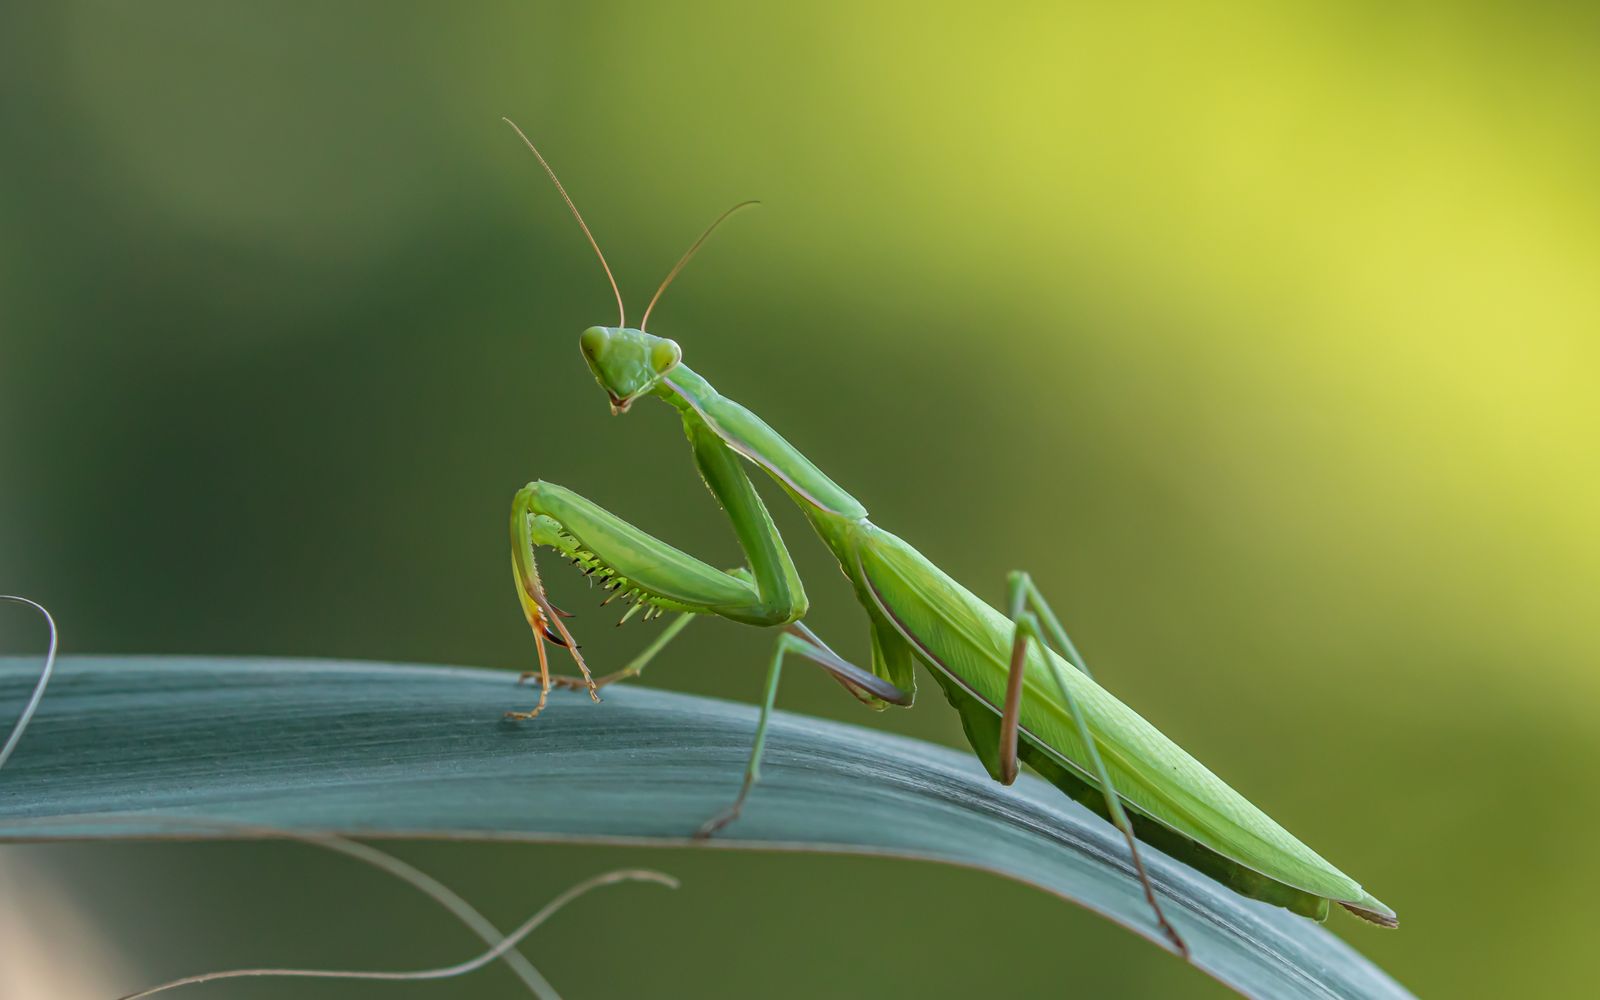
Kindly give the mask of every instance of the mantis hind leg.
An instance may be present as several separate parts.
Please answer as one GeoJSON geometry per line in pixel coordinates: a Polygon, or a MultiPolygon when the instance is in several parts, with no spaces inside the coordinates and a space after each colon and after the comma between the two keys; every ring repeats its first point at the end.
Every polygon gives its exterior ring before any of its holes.
{"type": "MultiPolygon", "coordinates": [[[[1007,685],[1000,723],[1000,781],[1010,785],[1018,774],[1018,739],[1022,693],[1029,639],[1039,644],[1042,651],[1048,648],[1047,637],[1076,668],[1088,675],[1088,668],[1028,573],[1016,571],[1008,577],[1008,613],[1015,625],[1007,685]]],[[[1190,955],[1187,945],[1165,917],[1142,860],[1133,828],[1096,746],[1095,740],[1071,688],[1058,673],[1065,670],[1047,655],[1041,658],[1052,671],[1087,754],[1089,768],[1104,796],[1111,821],[1125,837],[1134,868],[1148,902],[1163,933],[1187,961],[1190,955]]]]}
{"type": "Polygon", "coordinates": [[[760,776],[760,764],[765,749],[766,737],[785,655],[793,653],[815,662],[850,689],[894,704],[910,704],[911,695],[869,671],[843,660],[807,627],[797,622],[787,626],[777,639],[768,670],[756,733],[740,790],[731,806],[703,825],[696,833],[697,839],[709,838],[738,818],[749,795],[760,776]]]}

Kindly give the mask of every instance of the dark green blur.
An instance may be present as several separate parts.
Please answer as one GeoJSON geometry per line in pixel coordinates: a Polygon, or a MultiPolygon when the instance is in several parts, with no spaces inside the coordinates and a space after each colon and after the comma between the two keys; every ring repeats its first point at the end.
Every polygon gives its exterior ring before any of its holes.
{"type": "MultiPolygon", "coordinates": [[[[984,596],[998,601],[1007,569],[1031,569],[1104,683],[1397,912],[1403,927],[1387,934],[1336,913],[1330,924],[1422,996],[1560,995],[1586,992],[1600,764],[1600,458],[1600,133],[1596,17],[1581,6],[1236,5],[1219,9],[809,5],[63,3],[7,6],[0,27],[0,586],[49,603],[71,651],[263,653],[530,667],[534,651],[506,570],[510,495],[533,477],[566,485],[717,564],[738,552],[696,476],[674,415],[651,399],[615,419],[577,350],[580,330],[616,321],[610,290],[578,228],[502,114],[532,134],[588,218],[637,316],[669,265],[720,210],[751,196],[765,205],[730,222],[655,309],[650,332],[678,340],[694,369],[763,416],[894,530],[984,596]]],[[[1221,990],[1131,937],[1041,893],[976,874],[886,861],[550,847],[404,845],[401,850],[509,925],[569,883],[604,867],[653,864],[684,878],[679,893],[627,886],[585,899],[534,937],[526,951],[570,999],[641,996],[1218,996],[1221,990]]],[[[34,958],[115,969],[116,989],[231,963],[409,967],[464,958],[471,940],[403,888],[295,845],[6,849],[0,859],[55,873],[106,950],[34,958]]],[[[754,700],[771,637],[711,621],[693,625],[647,675],[649,685],[754,700]]],[[[792,509],[774,510],[807,581],[816,629],[845,654],[866,655],[866,625],[829,557],[792,509]]],[[[793,669],[782,706],[959,744],[959,724],[929,682],[916,710],[871,716],[828,679],[793,669]]],[[[577,577],[546,574],[592,664],[620,664],[659,625],[612,627],[577,577]]],[[[452,986],[296,988],[305,997],[514,997],[514,981],[497,969],[452,986]]],[[[0,619],[5,650],[37,649],[36,625],[15,609],[0,619]]],[[[213,989],[208,996],[286,996],[280,985],[213,989]]]]}

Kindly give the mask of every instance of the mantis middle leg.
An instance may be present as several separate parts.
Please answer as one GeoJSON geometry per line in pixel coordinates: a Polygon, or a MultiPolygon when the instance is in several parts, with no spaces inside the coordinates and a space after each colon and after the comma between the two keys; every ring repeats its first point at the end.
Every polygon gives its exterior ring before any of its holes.
{"type": "Polygon", "coordinates": [[[784,657],[791,652],[815,662],[847,686],[864,690],[877,697],[895,704],[909,704],[911,696],[873,673],[841,659],[806,626],[798,622],[788,625],[778,639],[770,662],[754,741],[740,790],[733,804],[700,828],[696,838],[708,838],[738,818],[745,803],[760,774],[760,764],[764,751],[767,731],[781,674],[784,657]]]}
{"type": "MultiPolygon", "coordinates": [[[[667,626],[650,644],[623,667],[606,675],[593,679],[593,687],[598,690],[612,684],[638,676],[654,657],[662,651],[688,624],[694,618],[691,613],[685,612],[667,626]]],[[[551,676],[552,686],[576,690],[588,686],[583,677],[551,676]]],[[[522,673],[519,680],[524,681],[540,675],[536,670],[522,673]]],[[[602,605],[608,603],[613,598],[608,598],[602,605]]]]}
{"type": "MultiPolygon", "coordinates": [[[[1000,729],[1000,780],[1007,785],[1015,781],[1018,773],[1018,740],[1021,705],[1029,639],[1039,644],[1042,652],[1048,650],[1046,633],[1061,653],[1078,669],[1087,675],[1088,668],[1040,591],[1026,572],[1016,571],[1008,577],[1008,613],[1015,625],[1008,679],[1000,729]]],[[[1189,957],[1188,947],[1164,915],[1145,868],[1131,824],[1100,755],[1092,733],[1069,684],[1065,683],[1059,672],[1065,669],[1046,655],[1042,658],[1053,673],[1085,750],[1091,772],[1101,787],[1112,822],[1126,838],[1133,865],[1147,900],[1162,931],[1185,959],[1189,957]]]]}

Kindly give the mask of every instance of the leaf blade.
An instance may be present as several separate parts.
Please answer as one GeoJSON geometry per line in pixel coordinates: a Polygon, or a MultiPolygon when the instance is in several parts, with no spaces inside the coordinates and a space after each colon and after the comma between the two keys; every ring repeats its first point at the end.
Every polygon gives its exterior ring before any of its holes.
{"type": "MultiPolygon", "coordinates": [[[[74,657],[60,661],[57,681],[0,781],[0,839],[219,836],[198,817],[359,836],[488,838],[890,855],[979,868],[1032,884],[1159,940],[1115,830],[1032,775],[1009,789],[994,783],[970,755],[864,728],[776,713],[762,779],[740,822],[708,846],[689,839],[699,823],[725,806],[737,787],[756,719],[754,707],[633,687],[608,690],[605,705],[592,706],[585,695],[555,695],[546,714],[533,724],[506,722],[501,712],[526,700],[503,671],[336,661],[159,657],[74,657]],[[85,814],[103,817],[89,823],[62,818],[85,814]]],[[[1153,850],[1146,861],[1201,969],[1245,995],[1283,997],[1406,997],[1410,994],[1324,928],[1281,910],[1245,899],[1153,850]]],[[[38,663],[0,659],[0,706],[20,704],[38,663]]]]}

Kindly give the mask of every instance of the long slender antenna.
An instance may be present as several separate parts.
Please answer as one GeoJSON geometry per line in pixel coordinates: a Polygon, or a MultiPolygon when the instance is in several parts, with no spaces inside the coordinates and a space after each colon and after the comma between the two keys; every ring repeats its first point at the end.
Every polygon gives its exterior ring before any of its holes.
{"type": "Polygon", "coordinates": [[[675,264],[651,299],[646,309],[639,330],[644,332],[650,314],[662,294],[710,236],[726,219],[743,209],[760,204],[759,200],[747,200],[736,205],[725,211],[708,227],[675,264]]]}
{"type": "Polygon", "coordinates": [[[625,326],[625,310],[621,293],[615,278],[595,238],[572,200],[565,190],[555,173],[543,156],[516,123],[507,117],[502,118],[512,128],[530,149],[555,185],[579,224],[598,257],[613,289],[619,309],[619,327],[625,326]]]}

